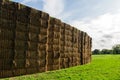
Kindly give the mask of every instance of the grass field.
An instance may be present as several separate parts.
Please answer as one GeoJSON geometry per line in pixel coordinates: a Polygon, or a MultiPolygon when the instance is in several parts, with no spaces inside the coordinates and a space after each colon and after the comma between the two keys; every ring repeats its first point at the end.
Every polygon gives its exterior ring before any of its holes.
{"type": "Polygon", "coordinates": [[[30,75],[18,77],[2,79],[3,80],[120,80],[120,55],[93,55],[92,58],[92,62],[89,64],[88,64],[81,66],[74,67],[66,69],[55,71],[42,73],[30,75]]]}

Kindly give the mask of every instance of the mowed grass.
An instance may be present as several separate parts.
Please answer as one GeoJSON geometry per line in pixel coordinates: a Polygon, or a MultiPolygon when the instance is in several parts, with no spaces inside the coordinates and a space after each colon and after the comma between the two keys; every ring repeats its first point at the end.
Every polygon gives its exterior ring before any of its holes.
{"type": "Polygon", "coordinates": [[[93,55],[92,58],[92,62],[90,64],[82,65],[70,68],[60,70],[56,71],[47,72],[43,73],[39,73],[31,75],[22,76],[10,78],[6,78],[2,80],[120,80],[120,55],[93,55]]]}

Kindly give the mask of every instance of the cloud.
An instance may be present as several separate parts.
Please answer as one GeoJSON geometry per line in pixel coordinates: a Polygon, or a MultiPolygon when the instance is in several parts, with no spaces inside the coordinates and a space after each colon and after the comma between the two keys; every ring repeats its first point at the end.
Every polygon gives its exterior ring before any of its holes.
{"type": "Polygon", "coordinates": [[[62,13],[64,9],[64,0],[42,0],[44,4],[43,6],[43,10],[48,13],[52,16],[59,18],[62,13]]]}
{"type": "Polygon", "coordinates": [[[107,13],[102,15],[95,17],[97,18],[91,19],[86,20],[88,21],[84,21],[78,20],[69,22],[72,23],[70,24],[78,28],[79,29],[84,31],[88,33],[93,39],[93,49],[97,48],[100,49],[106,48],[110,49],[113,45],[118,44],[120,43],[120,13],[113,14],[107,13]]]}

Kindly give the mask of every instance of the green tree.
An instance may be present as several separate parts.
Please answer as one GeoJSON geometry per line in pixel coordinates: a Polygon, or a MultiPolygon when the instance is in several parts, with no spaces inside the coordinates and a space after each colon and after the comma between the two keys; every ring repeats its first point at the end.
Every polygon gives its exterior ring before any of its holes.
{"type": "Polygon", "coordinates": [[[120,44],[118,44],[112,47],[113,51],[113,54],[120,54],[120,44]]]}
{"type": "Polygon", "coordinates": [[[92,51],[92,54],[100,54],[100,50],[98,49],[96,49],[92,51]]]}

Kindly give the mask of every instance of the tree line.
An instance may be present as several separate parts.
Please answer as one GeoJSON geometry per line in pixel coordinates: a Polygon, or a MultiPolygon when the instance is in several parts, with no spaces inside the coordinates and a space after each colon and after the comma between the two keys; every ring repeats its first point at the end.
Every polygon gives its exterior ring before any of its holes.
{"type": "Polygon", "coordinates": [[[116,44],[118,45],[115,45],[111,48],[113,49],[101,49],[103,50],[98,49],[94,49],[92,52],[92,54],[120,54],[120,44],[116,44]]]}

